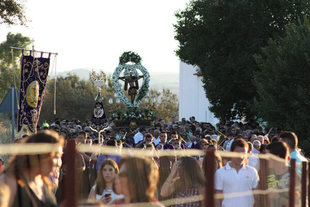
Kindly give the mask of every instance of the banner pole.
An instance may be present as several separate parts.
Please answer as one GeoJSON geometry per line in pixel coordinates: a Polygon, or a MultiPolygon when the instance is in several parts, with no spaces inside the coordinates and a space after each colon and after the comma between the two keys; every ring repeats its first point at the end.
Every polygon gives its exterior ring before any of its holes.
{"type": "Polygon", "coordinates": [[[14,49],[26,51],[32,51],[40,53],[47,53],[51,54],[58,55],[57,51],[56,53],[52,52],[38,51],[34,51],[34,50],[19,48],[10,46],[12,47],[9,48],[14,49]]]}
{"type": "Polygon", "coordinates": [[[15,116],[14,111],[14,88],[12,84],[11,88],[12,92],[12,143],[13,143],[15,136],[14,131],[15,119],[14,121],[15,116]]]}

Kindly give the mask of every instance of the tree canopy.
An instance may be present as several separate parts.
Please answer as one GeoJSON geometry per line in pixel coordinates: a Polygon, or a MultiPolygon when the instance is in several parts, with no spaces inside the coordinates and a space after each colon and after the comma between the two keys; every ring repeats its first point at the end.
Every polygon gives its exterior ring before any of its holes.
{"type": "Polygon", "coordinates": [[[193,0],[187,6],[185,10],[176,12],[177,23],[174,26],[176,35],[175,39],[179,41],[179,46],[175,53],[186,63],[199,67],[203,76],[204,88],[206,92],[206,96],[212,105],[210,109],[218,118],[239,118],[245,116],[250,118],[255,115],[255,111],[250,107],[253,103],[254,98],[258,96],[256,88],[253,82],[254,71],[260,71],[253,57],[256,53],[261,53],[261,47],[266,46],[269,39],[277,37],[283,33],[286,24],[297,19],[302,16],[309,14],[309,8],[308,1],[303,0],[299,1],[295,0],[289,1],[276,0],[271,2],[266,0],[258,1],[254,1],[234,0],[230,1],[206,0],[193,0]]]}
{"type": "Polygon", "coordinates": [[[1,1],[0,6],[0,24],[15,25],[23,25],[26,23],[26,19],[24,9],[23,1],[21,0],[4,0],[6,1],[1,1]]]}
{"type": "Polygon", "coordinates": [[[268,46],[264,47],[261,55],[256,55],[255,58],[261,70],[255,74],[255,84],[257,88],[259,96],[259,101],[255,102],[259,112],[259,116],[266,120],[270,126],[277,126],[283,129],[293,131],[305,141],[310,135],[309,122],[310,124],[310,84],[309,80],[310,74],[310,22],[306,19],[304,23],[300,22],[291,24],[286,27],[286,33],[280,38],[268,41],[268,46]]]}
{"type": "Polygon", "coordinates": [[[15,34],[9,33],[8,32],[6,41],[5,41],[0,44],[0,102],[1,102],[10,86],[14,83],[18,89],[20,85],[20,58],[22,51],[18,50],[14,50],[12,54],[12,52],[11,48],[10,50],[10,46],[14,47],[25,48],[29,47],[31,45],[31,41],[29,37],[26,37],[19,33],[15,34]]]}

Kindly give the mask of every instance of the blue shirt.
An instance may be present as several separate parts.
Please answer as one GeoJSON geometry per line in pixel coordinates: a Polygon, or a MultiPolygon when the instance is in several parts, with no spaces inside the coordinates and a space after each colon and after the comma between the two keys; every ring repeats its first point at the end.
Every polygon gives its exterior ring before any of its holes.
{"type": "Polygon", "coordinates": [[[304,157],[302,156],[298,150],[296,150],[290,153],[290,160],[293,159],[297,160],[296,161],[296,165],[297,171],[300,175],[302,171],[302,162],[304,161],[308,162],[308,160],[304,157]]]}

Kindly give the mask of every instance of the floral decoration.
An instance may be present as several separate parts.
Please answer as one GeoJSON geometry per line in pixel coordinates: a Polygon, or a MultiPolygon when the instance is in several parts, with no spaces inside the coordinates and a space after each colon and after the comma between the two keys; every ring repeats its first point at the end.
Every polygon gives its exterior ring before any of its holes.
{"type": "Polygon", "coordinates": [[[155,113],[151,109],[147,109],[147,108],[142,109],[135,107],[129,107],[125,110],[127,111],[121,111],[118,109],[115,111],[113,113],[110,117],[110,121],[112,121],[116,120],[116,117],[118,117],[117,121],[121,121],[140,120],[152,120],[156,119],[155,113]]]}
{"type": "Polygon", "coordinates": [[[129,52],[124,52],[119,59],[120,64],[125,64],[129,62],[132,62],[137,64],[141,62],[142,58],[136,53],[131,51],[127,51],[129,52]]]}

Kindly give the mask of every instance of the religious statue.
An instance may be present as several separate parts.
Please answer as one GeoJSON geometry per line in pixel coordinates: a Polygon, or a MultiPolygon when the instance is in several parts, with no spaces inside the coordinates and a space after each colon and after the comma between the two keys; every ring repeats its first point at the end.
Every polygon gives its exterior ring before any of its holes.
{"type": "Polygon", "coordinates": [[[132,75],[132,72],[129,72],[131,73],[127,76],[123,77],[119,77],[118,79],[123,80],[125,82],[124,89],[126,92],[128,89],[128,94],[130,97],[132,103],[134,103],[135,98],[138,93],[139,85],[138,81],[139,79],[145,77],[142,75],[138,76],[132,75]],[[128,87],[128,83],[129,85],[129,90],[128,87]]]}

